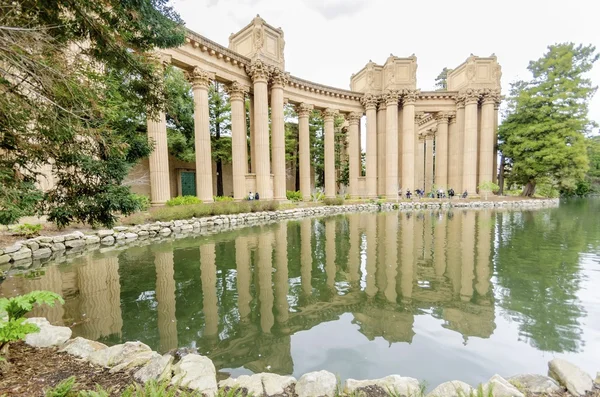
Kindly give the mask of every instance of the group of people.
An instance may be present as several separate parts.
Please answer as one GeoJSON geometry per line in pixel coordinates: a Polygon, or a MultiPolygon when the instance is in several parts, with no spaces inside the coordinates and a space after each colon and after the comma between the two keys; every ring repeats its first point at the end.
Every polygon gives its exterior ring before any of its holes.
{"type": "Polygon", "coordinates": [[[260,197],[258,192],[257,191],[254,195],[250,190],[248,197],[247,196],[247,200],[251,201],[255,200],[259,200],[260,197]]]}
{"type": "MultiPolygon", "coordinates": [[[[437,192],[432,192],[428,194],[428,198],[436,198],[441,199],[449,197],[450,199],[454,198],[455,194],[455,190],[451,188],[446,192],[442,189],[437,190],[437,192]]],[[[418,198],[422,198],[426,195],[424,189],[415,189],[415,193],[418,198]]],[[[405,194],[406,199],[411,199],[412,195],[413,195],[409,188],[405,194]]],[[[464,199],[468,197],[468,193],[466,189],[460,197],[464,199]]],[[[400,190],[400,196],[402,196],[402,190],[400,190]]]]}

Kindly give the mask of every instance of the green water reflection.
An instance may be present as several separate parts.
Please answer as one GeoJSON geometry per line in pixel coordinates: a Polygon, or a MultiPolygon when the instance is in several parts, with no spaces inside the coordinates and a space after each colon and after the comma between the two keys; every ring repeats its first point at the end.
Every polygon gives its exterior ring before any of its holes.
{"type": "Polygon", "coordinates": [[[432,387],[443,381],[458,378],[476,384],[497,372],[507,376],[519,372],[545,372],[546,361],[556,355],[570,359],[592,372],[595,368],[593,352],[600,349],[600,294],[594,288],[600,281],[600,224],[594,215],[600,212],[600,200],[564,202],[559,209],[517,212],[471,211],[357,214],[289,222],[90,255],[59,266],[50,266],[37,278],[13,277],[0,284],[1,295],[12,295],[36,289],[50,289],[65,296],[65,306],[36,309],[35,315],[47,316],[54,324],[72,325],[74,334],[112,344],[139,339],[162,353],[178,347],[194,347],[212,359],[219,370],[235,375],[267,371],[298,376],[310,370],[327,369],[342,377],[373,378],[395,373],[427,380],[432,387]]]}

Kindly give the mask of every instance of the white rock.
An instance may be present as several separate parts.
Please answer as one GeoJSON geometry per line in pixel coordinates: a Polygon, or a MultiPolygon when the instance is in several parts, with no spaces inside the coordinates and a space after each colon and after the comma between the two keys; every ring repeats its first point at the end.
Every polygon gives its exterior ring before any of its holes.
{"type": "Polygon", "coordinates": [[[49,248],[41,248],[36,251],[34,251],[32,256],[34,260],[35,259],[46,258],[52,255],[52,250],[49,248]]]}
{"type": "Polygon", "coordinates": [[[121,226],[117,226],[112,229],[117,232],[122,232],[127,230],[128,228],[129,227],[121,226]]]}
{"type": "Polygon", "coordinates": [[[493,397],[524,397],[524,394],[518,390],[518,389],[505,379],[500,376],[496,374],[483,386],[483,391],[486,396],[490,394],[490,386],[491,388],[491,393],[493,397]]]}
{"type": "Polygon", "coordinates": [[[156,380],[160,381],[165,380],[170,380],[171,374],[171,367],[174,357],[168,354],[162,356],[157,353],[153,352],[153,356],[144,366],[134,373],[134,377],[138,382],[144,383],[150,380],[156,380]]]}
{"type": "Polygon", "coordinates": [[[101,239],[99,236],[93,235],[89,235],[85,237],[86,246],[87,245],[97,244],[100,243],[101,239]]]}
{"type": "Polygon", "coordinates": [[[16,262],[16,261],[24,259],[31,258],[32,254],[32,252],[30,248],[25,247],[21,247],[21,249],[11,254],[12,259],[16,262]]]}
{"type": "Polygon", "coordinates": [[[99,342],[89,340],[81,337],[77,337],[66,342],[60,350],[61,352],[65,352],[71,355],[81,358],[87,358],[91,354],[99,350],[106,349],[107,346],[99,342]]]}
{"type": "Polygon", "coordinates": [[[298,397],[317,397],[324,396],[331,397],[336,394],[337,386],[337,380],[334,374],[327,371],[319,371],[315,372],[311,372],[303,375],[296,384],[295,391],[298,397]]]}
{"type": "Polygon", "coordinates": [[[4,248],[3,250],[5,254],[13,253],[19,251],[22,247],[22,245],[20,244],[14,244],[14,245],[4,248]]]}
{"type": "Polygon", "coordinates": [[[546,376],[541,375],[537,374],[522,374],[511,377],[507,379],[510,383],[514,385],[519,389],[524,389],[532,393],[545,393],[549,394],[560,391],[561,389],[560,385],[553,379],[546,376]]]}
{"type": "Polygon", "coordinates": [[[114,244],[115,240],[115,237],[111,235],[110,236],[106,236],[101,239],[101,243],[105,245],[110,245],[114,244]]]}
{"type": "Polygon", "coordinates": [[[554,359],[549,362],[549,375],[567,388],[567,389],[572,395],[577,396],[585,395],[587,391],[591,390],[593,386],[592,378],[585,372],[575,365],[563,359],[554,359]]]}
{"type": "Polygon", "coordinates": [[[125,234],[125,238],[130,240],[135,239],[139,238],[137,237],[139,236],[135,233],[129,232],[125,234]]]}
{"type": "Polygon", "coordinates": [[[258,396],[262,396],[265,392],[267,396],[282,395],[286,388],[296,383],[296,378],[289,376],[285,376],[269,373],[260,373],[249,376],[247,375],[243,375],[237,378],[229,378],[219,382],[219,387],[228,387],[232,388],[237,387],[244,388],[251,394],[258,396]]]}
{"type": "Polygon", "coordinates": [[[99,350],[89,355],[89,361],[94,364],[106,367],[114,367],[130,360],[135,356],[141,353],[147,352],[151,352],[151,349],[146,345],[140,342],[125,342],[127,343],[112,346],[106,349],[99,350]]]}
{"type": "Polygon", "coordinates": [[[100,230],[96,232],[97,236],[102,239],[103,238],[107,236],[111,236],[114,234],[114,230],[108,229],[103,229],[105,230],[100,230]]]}
{"type": "Polygon", "coordinates": [[[402,377],[398,375],[391,375],[380,379],[370,380],[361,380],[347,379],[345,385],[345,391],[352,392],[360,388],[371,386],[378,386],[387,392],[389,390],[395,391],[398,395],[409,396],[418,395],[420,391],[420,386],[417,379],[409,377],[402,377]]]}
{"type": "Polygon", "coordinates": [[[471,386],[464,382],[455,380],[456,381],[451,381],[445,382],[439,385],[428,394],[427,397],[462,397],[471,395],[474,390],[471,386]]]}
{"type": "Polygon", "coordinates": [[[56,243],[63,243],[65,241],[65,237],[63,236],[54,236],[53,238],[53,242],[56,243]]]}
{"type": "Polygon", "coordinates": [[[5,255],[0,255],[0,265],[3,264],[7,263],[11,260],[11,256],[7,254],[3,254],[5,255]]]}
{"type": "Polygon", "coordinates": [[[66,248],[65,244],[60,242],[56,242],[51,245],[51,247],[50,247],[53,252],[57,252],[66,250],[66,248]]]}
{"type": "Polygon", "coordinates": [[[202,392],[210,397],[214,396],[217,391],[216,371],[213,363],[209,358],[195,354],[188,354],[172,367],[174,375],[171,381],[171,385],[178,385],[202,392]]]}
{"type": "Polygon", "coordinates": [[[31,323],[35,324],[39,327],[40,331],[38,332],[26,335],[25,339],[25,343],[33,347],[46,347],[59,346],[63,344],[71,337],[72,331],[68,327],[54,326],[49,323],[47,319],[37,317],[39,318],[31,318],[26,320],[25,323],[31,323]]]}
{"type": "Polygon", "coordinates": [[[85,245],[85,241],[80,239],[72,240],[66,240],[65,242],[65,246],[68,248],[76,248],[81,247],[85,245]]]}
{"type": "Polygon", "coordinates": [[[170,235],[172,232],[172,230],[170,228],[166,227],[160,230],[160,234],[166,236],[170,235]]]}

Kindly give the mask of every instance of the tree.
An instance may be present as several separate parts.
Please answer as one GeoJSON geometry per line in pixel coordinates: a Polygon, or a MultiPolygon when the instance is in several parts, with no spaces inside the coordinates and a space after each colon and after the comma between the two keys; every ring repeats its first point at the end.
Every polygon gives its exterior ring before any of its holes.
{"type": "Polygon", "coordinates": [[[499,191],[500,190],[500,186],[495,183],[491,181],[483,181],[478,187],[479,191],[484,194],[484,199],[487,200],[489,192],[493,192],[495,193],[499,191]]]}
{"type": "Polygon", "coordinates": [[[589,182],[591,191],[595,193],[600,193],[600,136],[595,136],[587,139],[588,149],[589,167],[590,167],[586,177],[586,180],[589,182]]]}
{"type": "Polygon", "coordinates": [[[591,70],[594,63],[598,58],[595,47],[567,43],[548,46],[547,52],[538,60],[530,62],[528,69],[533,75],[530,81],[518,81],[512,84],[506,117],[499,129],[500,148],[512,170],[510,178],[525,186],[522,195],[531,197],[535,192],[536,184],[539,178],[544,177],[550,178],[561,189],[574,185],[583,178],[588,167],[588,161],[584,134],[588,133],[594,125],[588,118],[589,101],[596,89],[585,75],[591,70]]]}
{"type": "Polygon", "coordinates": [[[150,52],[157,48],[176,47],[184,42],[184,33],[178,16],[168,5],[168,0],[142,0],[135,2],[122,1],[64,0],[44,1],[16,0],[2,3],[0,18],[0,183],[0,223],[8,224],[25,215],[36,213],[48,215],[49,220],[63,226],[75,221],[109,226],[114,223],[117,213],[129,214],[138,208],[138,204],[128,187],[121,184],[133,164],[141,158],[147,156],[152,148],[139,124],[146,115],[153,117],[164,104],[164,95],[161,88],[163,76],[150,52]],[[49,169],[54,179],[54,187],[44,193],[35,183],[46,175],[44,168],[49,169]]]}
{"type": "Polygon", "coordinates": [[[440,73],[435,79],[435,87],[437,91],[440,91],[447,90],[447,74],[452,70],[445,67],[444,67],[442,71],[440,73]]]}
{"type": "Polygon", "coordinates": [[[221,83],[215,81],[209,88],[209,113],[212,151],[212,159],[216,162],[217,182],[217,196],[223,196],[223,163],[230,163],[232,158],[231,135],[231,109],[230,102],[223,89],[221,83]]]}
{"type": "Polygon", "coordinates": [[[165,88],[166,104],[165,108],[167,127],[167,133],[169,153],[179,159],[186,162],[195,162],[194,129],[194,104],[191,85],[187,80],[183,71],[174,67],[168,67],[165,74],[165,80],[164,84],[165,88]]]}

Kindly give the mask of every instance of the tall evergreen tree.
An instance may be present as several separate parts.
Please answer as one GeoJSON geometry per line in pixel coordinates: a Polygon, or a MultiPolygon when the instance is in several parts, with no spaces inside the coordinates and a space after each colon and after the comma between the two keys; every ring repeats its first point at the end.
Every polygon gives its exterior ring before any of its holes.
{"type": "Polygon", "coordinates": [[[446,67],[444,67],[442,71],[440,73],[435,79],[435,87],[437,91],[440,91],[447,90],[447,78],[448,72],[452,71],[446,67]]]}

